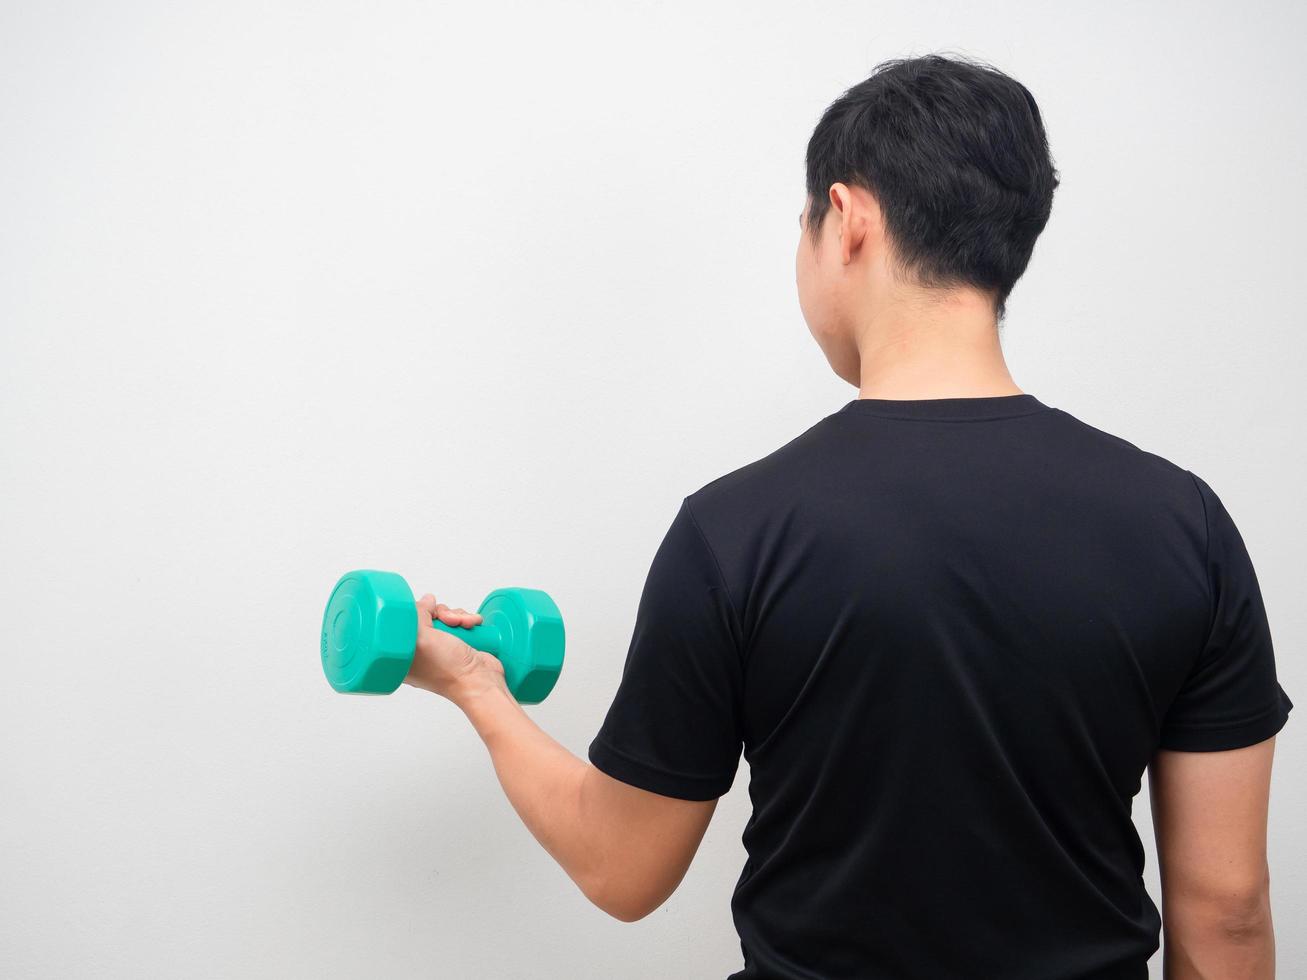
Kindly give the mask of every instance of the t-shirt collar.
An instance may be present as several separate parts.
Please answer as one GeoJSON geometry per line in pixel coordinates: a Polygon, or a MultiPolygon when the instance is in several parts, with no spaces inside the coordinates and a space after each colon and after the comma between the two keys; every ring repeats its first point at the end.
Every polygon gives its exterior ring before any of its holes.
{"type": "Polygon", "coordinates": [[[943,421],[959,421],[997,419],[1027,415],[1049,408],[1032,395],[1024,394],[1001,396],[903,400],[866,398],[852,400],[840,410],[840,414],[869,415],[893,419],[917,419],[943,421]]]}

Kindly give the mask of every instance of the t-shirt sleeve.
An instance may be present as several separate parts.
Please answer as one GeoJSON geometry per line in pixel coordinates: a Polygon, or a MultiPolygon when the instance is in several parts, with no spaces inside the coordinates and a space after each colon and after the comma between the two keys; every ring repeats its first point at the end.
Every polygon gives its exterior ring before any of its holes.
{"type": "Polygon", "coordinates": [[[733,782],[741,750],[740,707],[743,679],[739,622],[715,558],[685,499],[655,555],[639,603],[633,635],[617,691],[599,731],[587,750],[591,763],[614,778],[661,795],[690,800],[712,800],[728,792],[733,782]]]}
{"type": "Polygon", "coordinates": [[[1213,751],[1244,747],[1272,737],[1284,726],[1293,703],[1278,682],[1272,639],[1259,585],[1243,539],[1221,501],[1203,481],[1194,476],[1205,510],[1207,529],[1207,569],[1212,611],[1209,631],[1204,646],[1164,718],[1161,729],[1160,748],[1191,751],[1213,751]]]}

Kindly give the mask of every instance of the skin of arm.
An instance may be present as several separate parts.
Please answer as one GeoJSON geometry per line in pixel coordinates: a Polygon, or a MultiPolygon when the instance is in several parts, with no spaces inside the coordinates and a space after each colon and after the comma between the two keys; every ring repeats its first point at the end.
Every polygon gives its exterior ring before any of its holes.
{"type": "Polygon", "coordinates": [[[1266,838],[1274,737],[1257,744],[1233,750],[1206,752],[1158,751],[1149,767],[1150,794],[1161,877],[1165,942],[1163,976],[1167,980],[1275,980],[1275,944],[1271,912],[1266,838]]]}
{"type": "Polygon", "coordinates": [[[704,835],[718,801],[690,801],[663,796],[618,781],[569,751],[537,726],[507,690],[502,666],[495,658],[430,625],[434,617],[451,626],[476,626],[481,616],[440,604],[429,593],[418,600],[419,634],[414,661],[405,683],[446,697],[464,712],[485,744],[503,790],[524,824],[593,904],[621,921],[636,921],[659,907],[681,882],[704,835]]]}

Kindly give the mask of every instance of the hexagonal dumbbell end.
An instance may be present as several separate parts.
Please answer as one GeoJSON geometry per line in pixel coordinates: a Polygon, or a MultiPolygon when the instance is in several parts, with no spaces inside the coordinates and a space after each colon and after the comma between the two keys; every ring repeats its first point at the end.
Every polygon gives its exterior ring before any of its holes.
{"type": "Polygon", "coordinates": [[[397,689],[407,675],[412,663],[417,635],[416,603],[409,587],[401,576],[389,572],[369,570],[354,570],[341,577],[332,592],[324,614],[320,646],[323,669],[331,686],[341,693],[388,694],[397,689]]]}
{"type": "Polygon", "coordinates": [[[503,663],[507,686],[518,702],[525,704],[539,703],[551,692],[560,674],[564,658],[565,638],[562,616],[555,602],[543,591],[526,588],[505,588],[496,590],[485,599],[478,610],[485,624],[497,629],[501,637],[497,650],[491,650],[503,663]]]}

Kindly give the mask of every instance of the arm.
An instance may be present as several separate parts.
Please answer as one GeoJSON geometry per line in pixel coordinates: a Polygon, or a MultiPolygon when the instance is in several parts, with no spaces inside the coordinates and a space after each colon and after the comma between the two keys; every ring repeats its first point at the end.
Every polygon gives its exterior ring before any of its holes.
{"type": "Polygon", "coordinates": [[[1161,876],[1165,941],[1164,978],[1170,980],[1272,980],[1275,975],[1275,949],[1270,903],[1266,838],[1274,737],[1253,745],[1225,751],[1158,751],[1149,768],[1150,795],[1161,876]]]}
{"type": "Polygon", "coordinates": [[[573,754],[537,726],[506,689],[502,667],[496,659],[429,625],[434,615],[450,625],[471,626],[480,621],[480,616],[438,604],[429,594],[419,601],[419,641],[408,683],[449,698],[465,713],[488,749],[502,788],[528,829],[595,906],[623,921],[639,920],[662,904],[682,881],[715,809],[716,800],[700,802],[665,797],[618,781],[573,754]]]}

